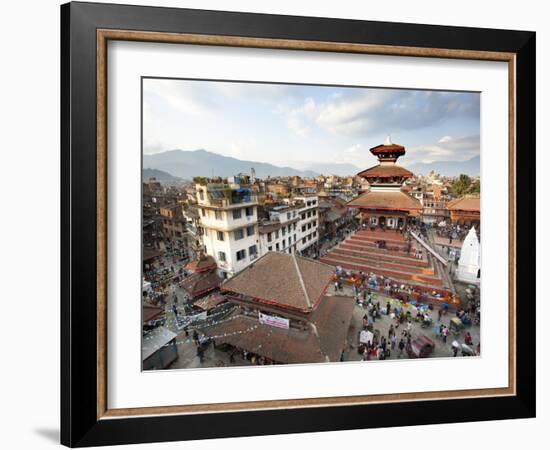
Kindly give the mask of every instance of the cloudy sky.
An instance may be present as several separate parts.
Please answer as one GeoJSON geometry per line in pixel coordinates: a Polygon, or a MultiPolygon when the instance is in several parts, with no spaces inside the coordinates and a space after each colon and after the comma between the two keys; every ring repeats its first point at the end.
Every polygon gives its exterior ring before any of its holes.
{"type": "Polygon", "coordinates": [[[391,135],[392,141],[405,146],[408,154],[399,161],[404,164],[445,160],[456,161],[466,160],[479,154],[480,112],[479,94],[473,93],[321,86],[310,86],[179,80],[143,79],[143,135],[144,153],[149,154],[175,149],[188,150],[202,149],[241,159],[261,161],[281,165],[304,166],[308,163],[352,163],[361,168],[377,162],[367,149],[384,142],[386,135],[391,135]]]}

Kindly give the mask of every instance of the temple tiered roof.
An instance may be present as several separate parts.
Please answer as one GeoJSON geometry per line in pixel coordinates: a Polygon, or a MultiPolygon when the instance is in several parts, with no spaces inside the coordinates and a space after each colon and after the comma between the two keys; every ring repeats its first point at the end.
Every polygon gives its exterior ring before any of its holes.
{"type": "Polygon", "coordinates": [[[348,207],[366,209],[380,210],[403,211],[411,212],[413,216],[415,211],[421,211],[423,207],[418,200],[399,190],[395,191],[369,191],[365,193],[348,203],[348,207]]]}

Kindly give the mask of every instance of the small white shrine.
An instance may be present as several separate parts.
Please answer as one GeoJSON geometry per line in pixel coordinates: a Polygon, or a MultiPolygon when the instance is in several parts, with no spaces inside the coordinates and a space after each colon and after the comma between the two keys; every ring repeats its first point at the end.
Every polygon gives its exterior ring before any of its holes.
{"type": "Polygon", "coordinates": [[[461,250],[461,254],[456,272],[456,278],[460,281],[471,283],[480,283],[480,245],[475,228],[476,227],[472,227],[469,232],[464,241],[461,250]]]}

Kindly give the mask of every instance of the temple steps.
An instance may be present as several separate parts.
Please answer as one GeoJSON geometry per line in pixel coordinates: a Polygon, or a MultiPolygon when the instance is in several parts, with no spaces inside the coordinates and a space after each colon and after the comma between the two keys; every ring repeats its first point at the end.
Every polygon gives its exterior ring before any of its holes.
{"type": "Polygon", "coordinates": [[[339,266],[346,270],[358,271],[367,272],[365,273],[371,272],[407,283],[413,282],[425,284],[428,287],[437,287],[441,288],[443,285],[442,281],[436,277],[423,274],[414,273],[406,271],[401,268],[396,269],[383,264],[367,263],[358,263],[344,256],[334,255],[331,253],[320,258],[323,263],[335,266],[339,266]]]}
{"type": "Polygon", "coordinates": [[[362,231],[358,231],[351,237],[353,238],[363,240],[368,240],[373,242],[379,240],[384,240],[387,242],[392,242],[402,245],[407,242],[406,238],[403,234],[392,231],[380,232],[362,231]]]}
{"type": "Polygon", "coordinates": [[[392,254],[387,254],[375,253],[365,250],[351,249],[347,247],[337,247],[329,253],[357,258],[367,261],[385,262],[398,264],[403,266],[420,269],[429,267],[428,261],[418,259],[406,256],[400,256],[392,254]]]}
{"type": "Polygon", "coordinates": [[[362,250],[371,252],[374,254],[391,254],[397,256],[402,255],[402,256],[414,258],[411,252],[405,254],[405,247],[403,246],[395,247],[391,246],[384,248],[379,248],[376,244],[368,242],[362,242],[355,240],[349,239],[340,244],[340,245],[350,249],[362,250]]]}

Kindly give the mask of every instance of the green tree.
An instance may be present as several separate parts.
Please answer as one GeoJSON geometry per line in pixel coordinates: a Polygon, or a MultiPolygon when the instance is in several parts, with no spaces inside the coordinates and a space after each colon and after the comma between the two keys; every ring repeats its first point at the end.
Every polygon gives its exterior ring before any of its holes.
{"type": "Polygon", "coordinates": [[[468,189],[469,190],[472,183],[471,179],[468,175],[464,174],[460,174],[458,178],[454,180],[451,186],[453,192],[458,198],[468,193],[468,189]]]}
{"type": "Polygon", "coordinates": [[[480,194],[480,179],[473,181],[468,191],[469,194],[480,194]]]}

